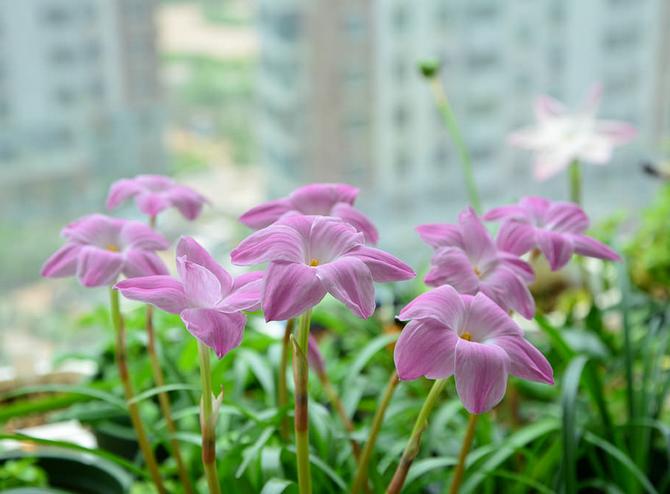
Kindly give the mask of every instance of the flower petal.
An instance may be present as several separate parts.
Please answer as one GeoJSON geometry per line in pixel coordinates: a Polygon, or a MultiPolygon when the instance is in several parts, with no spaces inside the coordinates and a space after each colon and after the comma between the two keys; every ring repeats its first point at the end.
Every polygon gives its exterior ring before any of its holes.
{"type": "Polygon", "coordinates": [[[460,213],[459,220],[463,242],[463,249],[471,260],[475,263],[485,262],[495,257],[496,249],[492,239],[482,222],[473,209],[470,207],[460,213]]]}
{"type": "Polygon", "coordinates": [[[588,217],[582,209],[577,205],[573,203],[559,201],[551,204],[544,216],[545,229],[560,232],[581,233],[587,229],[589,225],[589,221],[588,217]]]}
{"type": "Polygon", "coordinates": [[[131,278],[118,282],[114,288],[119,290],[123,296],[129,299],[140,301],[154,305],[160,309],[170,313],[177,314],[186,308],[188,304],[184,291],[182,283],[168,275],[161,275],[157,276],[151,276],[131,278]]]}
{"type": "Polygon", "coordinates": [[[515,219],[519,221],[527,220],[527,214],[524,208],[518,205],[508,205],[506,206],[501,206],[490,210],[481,217],[485,221],[495,221],[503,219],[515,219]]]}
{"type": "Polygon", "coordinates": [[[99,214],[91,214],[78,219],[72,222],[62,229],[61,235],[66,238],[79,243],[86,244],[103,245],[109,243],[114,243],[118,241],[118,236],[126,221],[99,214]]]}
{"type": "Polygon", "coordinates": [[[497,247],[501,250],[519,256],[528,252],[536,246],[536,242],[535,227],[527,223],[510,220],[503,223],[498,232],[496,239],[497,247]]]}
{"type": "Polygon", "coordinates": [[[461,328],[465,315],[465,305],[459,293],[451,286],[447,285],[443,285],[418,296],[400,311],[399,318],[401,320],[419,319],[432,318],[437,320],[447,327],[455,331],[461,328]]]}
{"type": "Polygon", "coordinates": [[[306,238],[302,236],[293,228],[285,224],[273,224],[254,233],[242,241],[231,253],[232,263],[240,265],[248,265],[257,264],[268,261],[282,261],[305,262],[305,254],[306,238]]]}
{"type": "Polygon", "coordinates": [[[123,269],[123,274],[129,278],[144,276],[161,275],[168,275],[168,269],[158,255],[153,252],[134,249],[125,252],[125,261],[123,269]]]}
{"type": "Polygon", "coordinates": [[[458,339],[455,350],[455,373],[456,388],[459,396],[465,407],[470,413],[479,414],[489,411],[500,402],[505,394],[510,363],[510,359],[503,349],[494,345],[489,345],[458,339]]]}
{"type": "Polygon", "coordinates": [[[253,311],[259,308],[264,284],[262,278],[245,283],[241,286],[233,289],[233,291],[220,302],[219,307],[229,312],[242,310],[253,311]]]}
{"type": "Polygon", "coordinates": [[[123,256],[117,252],[112,252],[92,246],[82,246],[80,253],[77,268],[77,276],[83,286],[90,287],[109,285],[113,284],[116,280],[122,269],[124,263],[123,256]]]}
{"type": "Polygon", "coordinates": [[[346,184],[328,183],[317,183],[308,185],[295,190],[289,197],[289,201],[293,207],[304,214],[313,215],[332,215],[331,210],[335,204],[342,202],[350,204],[353,204],[358,194],[359,190],[355,187],[346,184]]]}
{"type": "Polygon", "coordinates": [[[463,248],[463,241],[460,230],[457,225],[445,224],[425,224],[417,227],[416,230],[422,240],[432,247],[436,248],[443,247],[456,247],[463,248]]]}
{"type": "Polygon", "coordinates": [[[190,261],[185,256],[177,258],[177,270],[182,281],[186,295],[192,306],[206,308],[213,308],[220,302],[223,296],[220,283],[214,274],[205,267],[190,261]]]}
{"type": "Polygon", "coordinates": [[[336,217],[340,218],[347,223],[352,225],[360,232],[364,234],[366,243],[373,245],[377,244],[379,237],[378,231],[370,219],[351,205],[347,203],[342,202],[336,204],[332,209],[331,214],[336,217]]]}
{"type": "Polygon", "coordinates": [[[187,220],[194,220],[199,216],[206,201],[204,197],[194,190],[188,187],[181,185],[176,185],[164,193],[166,197],[179,211],[187,220]]]}
{"type": "Polygon", "coordinates": [[[495,339],[493,343],[503,349],[509,357],[510,361],[510,373],[518,377],[529,380],[551,384],[554,383],[552,367],[543,354],[522,336],[503,336],[495,339]]]}
{"type": "Polygon", "coordinates": [[[338,218],[317,216],[309,217],[312,221],[312,226],[310,230],[308,249],[307,253],[310,260],[315,259],[320,264],[324,264],[334,260],[346,253],[355,247],[364,245],[365,241],[363,234],[359,232],[351,225],[342,221],[338,218]]]}
{"type": "Polygon", "coordinates": [[[425,283],[431,286],[437,286],[445,284],[451,285],[460,293],[475,293],[479,286],[479,280],[470,261],[464,252],[457,248],[448,247],[442,249],[436,253],[431,261],[431,268],[425,278],[425,283]]]}
{"type": "Polygon", "coordinates": [[[241,342],[246,321],[246,317],[240,312],[228,313],[223,312],[213,309],[185,309],[180,315],[188,331],[195,337],[203,343],[214,350],[218,357],[221,358],[232,349],[238,346],[241,342]]]}
{"type": "Polygon", "coordinates": [[[366,264],[370,271],[375,282],[390,282],[406,280],[414,278],[416,274],[411,267],[392,255],[379,249],[372,247],[361,246],[349,251],[345,257],[355,257],[361,260],[366,264]]]}
{"type": "Polygon", "coordinates": [[[278,199],[280,200],[269,201],[253,208],[244,213],[239,219],[241,223],[253,229],[259,229],[264,228],[272,224],[284,214],[291,210],[291,206],[287,199],[278,199]]]}
{"type": "Polygon", "coordinates": [[[432,379],[439,379],[448,377],[454,373],[454,355],[456,344],[459,339],[455,332],[436,320],[431,318],[410,321],[401,332],[394,350],[394,361],[399,378],[403,380],[412,380],[422,376],[432,379]]]}
{"type": "Polygon", "coordinates": [[[461,334],[465,332],[469,333],[474,341],[484,342],[490,339],[508,335],[517,336],[522,336],[522,331],[514,321],[498,304],[483,293],[479,293],[474,296],[462,295],[465,308],[463,319],[460,327],[454,328],[461,334]]]}
{"type": "Polygon", "coordinates": [[[192,237],[182,236],[177,244],[176,253],[176,257],[186,257],[187,260],[202,266],[216,276],[220,284],[222,294],[227,294],[233,289],[233,278],[220,264],[216,262],[206,249],[205,249],[196,241],[192,237]]]}
{"type": "Polygon", "coordinates": [[[518,312],[527,319],[531,319],[535,312],[535,302],[531,293],[527,285],[521,277],[508,267],[504,265],[500,265],[480,283],[480,290],[497,304],[505,310],[512,309],[518,312]]]}
{"type": "Polygon", "coordinates": [[[576,253],[584,256],[615,261],[620,261],[621,259],[618,253],[603,243],[585,235],[573,235],[572,238],[574,245],[574,249],[576,253]]]}
{"type": "Polygon", "coordinates": [[[52,278],[71,276],[75,275],[77,270],[78,257],[82,246],[78,244],[70,243],[66,243],[46,260],[41,270],[41,276],[52,278]]]}
{"type": "Polygon", "coordinates": [[[121,179],[111,184],[108,194],[106,204],[107,209],[114,209],[119,206],[122,202],[138,193],[142,189],[133,179],[121,179]]]}
{"type": "Polygon", "coordinates": [[[144,190],[136,195],[135,199],[138,209],[143,213],[149,216],[155,216],[171,206],[171,203],[165,194],[160,192],[155,192],[147,190],[144,190]]]}
{"type": "Polygon", "coordinates": [[[262,298],[262,306],[266,321],[279,320],[286,320],[299,315],[316,305],[327,293],[326,289],[318,278],[315,269],[304,264],[285,261],[274,261],[269,266],[266,272],[262,298]]]}
{"type": "Polygon", "coordinates": [[[147,225],[137,221],[125,221],[120,231],[119,236],[120,242],[125,246],[136,249],[149,250],[166,250],[169,246],[169,242],[160,234],[147,225]]]}
{"type": "Polygon", "coordinates": [[[375,307],[375,294],[372,274],[364,262],[358,258],[347,256],[326,264],[316,267],[317,276],[329,293],[342,302],[357,315],[362,318],[368,318],[373,314],[375,307]]]}
{"type": "Polygon", "coordinates": [[[535,114],[538,121],[542,121],[556,117],[565,114],[566,110],[565,106],[557,100],[547,95],[541,95],[536,98],[535,105],[535,114]]]}
{"type": "Polygon", "coordinates": [[[541,230],[537,232],[538,246],[549,263],[552,271],[556,271],[566,265],[571,259],[574,249],[571,236],[555,232],[541,230]]]}
{"type": "Polygon", "coordinates": [[[237,290],[252,282],[262,280],[265,273],[262,271],[254,271],[241,274],[234,278],[233,287],[233,291],[237,290]]]}
{"type": "Polygon", "coordinates": [[[605,120],[600,120],[596,122],[596,131],[598,134],[606,136],[612,144],[617,145],[625,144],[635,138],[637,134],[636,128],[625,122],[605,120]]]}

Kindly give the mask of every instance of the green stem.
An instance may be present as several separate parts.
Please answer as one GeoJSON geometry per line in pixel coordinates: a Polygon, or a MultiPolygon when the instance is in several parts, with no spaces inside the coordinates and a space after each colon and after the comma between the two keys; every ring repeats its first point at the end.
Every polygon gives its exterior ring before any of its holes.
{"type": "Polygon", "coordinates": [[[449,492],[449,494],[456,494],[458,493],[463,476],[465,466],[465,462],[474,437],[478,415],[474,414],[470,414],[466,431],[463,441],[459,456],[458,463],[454,472],[449,492]]]}
{"type": "Polygon", "coordinates": [[[368,439],[362,452],[353,484],[351,494],[358,494],[367,482],[368,478],[368,466],[386,411],[397,386],[399,382],[399,378],[394,370],[384,391],[373,419],[368,439]]]}
{"type": "Polygon", "coordinates": [[[124,389],[124,393],[128,406],[128,410],[132,424],[136,434],[138,443],[151,477],[159,493],[164,494],[166,493],[154,454],[140,416],[138,404],[130,401],[134,398],[134,392],[129,373],[127,362],[125,331],[125,326],[123,318],[120,311],[118,292],[110,287],[110,302],[112,318],[115,331],[115,356],[119,374],[124,389]]]}
{"type": "MultiPolygon", "coordinates": [[[[179,442],[176,437],[177,429],[171,413],[171,406],[169,396],[167,392],[163,391],[158,394],[159,404],[161,412],[165,419],[167,428],[171,435],[170,442],[172,454],[176,461],[179,477],[186,494],[193,494],[193,489],[189,475],[181,453],[179,442]]],[[[157,387],[162,388],[165,384],[165,382],[157,350],[155,334],[153,322],[153,307],[147,304],[146,311],[147,351],[151,366],[154,381],[157,387]]]]}
{"type": "Polygon", "coordinates": [[[216,438],[215,433],[217,417],[212,415],[213,409],[213,398],[211,380],[211,374],[209,348],[198,340],[198,348],[202,393],[202,408],[201,423],[202,445],[202,459],[209,491],[212,494],[220,494],[220,485],[218,479],[216,466],[215,462],[216,458],[216,438]]]}
{"type": "Polygon", "coordinates": [[[419,413],[412,432],[390,484],[387,488],[386,494],[399,494],[403,486],[410,467],[417,455],[420,449],[421,436],[428,424],[428,418],[438,400],[439,396],[443,389],[446,383],[446,379],[438,379],[434,383],[419,413]]]}
{"type": "MultiPolygon", "coordinates": [[[[288,392],[286,371],[289,355],[290,338],[295,324],[295,319],[290,319],[286,325],[282,343],[281,353],[279,365],[278,380],[278,393],[277,402],[280,409],[284,408],[288,403],[288,392]]],[[[288,416],[284,416],[281,421],[280,426],[280,435],[284,440],[288,440],[290,429],[289,420],[288,416]]]]}
{"type": "Polygon", "coordinates": [[[311,481],[309,455],[308,398],[308,383],[309,369],[307,357],[308,347],[308,340],[311,317],[311,308],[301,316],[298,328],[297,339],[291,337],[293,349],[293,362],[295,397],[295,405],[294,422],[299,490],[300,494],[311,494],[311,481]]]}
{"type": "Polygon", "coordinates": [[[438,77],[433,77],[430,81],[436,104],[442,116],[447,129],[450,134],[459,156],[463,170],[465,183],[468,193],[470,203],[477,213],[481,213],[481,204],[474,175],[472,161],[463,138],[461,132],[445,91],[438,77]]]}
{"type": "Polygon", "coordinates": [[[574,203],[578,205],[582,205],[582,177],[580,164],[578,160],[574,160],[571,164],[569,170],[570,199],[574,203]]]}

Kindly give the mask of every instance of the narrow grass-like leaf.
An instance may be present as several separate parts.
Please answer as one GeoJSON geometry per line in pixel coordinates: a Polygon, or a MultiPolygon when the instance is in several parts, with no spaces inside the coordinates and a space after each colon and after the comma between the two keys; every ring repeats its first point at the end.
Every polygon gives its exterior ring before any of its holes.
{"type": "Polygon", "coordinates": [[[563,379],[563,385],[561,402],[562,418],[562,430],[563,458],[562,462],[564,485],[566,494],[576,494],[577,490],[577,477],[576,468],[579,437],[576,421],[577,398],[579,386],[583,370],[589,359],[583,355],[576,357],[571,361],[566,370],[563,379]]]}
{"type": "Polygon", "coordinates": [[[266,428],[252,445],[245,450],[243,454],[243,460],[235,472],[235,477],[240,478],[244,473],[251,461],[255,458],[257,458],[261,449],[270,438],[274,430],[273,428],[266,428]]]}
{"type": "Polygon", "coordinates": [[[260,494],[280,494],[287,490],[290,486],[295,486],[295,483],[289,480],[276,478],[271,478],[273,479],[268,480],[261,490],[260,494]]]}
{"type": "Polygon", "coordinates": [[[391,343],[397,340],[399,334],[384,334],[373,339],[363,347],[354,360],[350,365],[349,371],[344,381],[346,383],[351,383],[358,376],[369,361],[376,353],[391,343]]]}
{"type": "Polygon", "coordinates": [[[124,410],[126,409],[126,405],[124,401],[112,394],[90,386],[68,385],[55,384],[27,386],[5,394],[0,399],[12,398],[28,394],[41,393],[67,393],[86,396],[103,401],[116,406],[124,410]]]}
{"type": "Polygon", "coordinates": [[[185,390],[198,390],[201,388],[198,386],[186,384],[180,384],[176,383],[174,384],[169,384],[162,386],[158,387],[154,387],[135,396],[126,403],[130,404],[137,403],[150,398],[158,395],[164,392],[178,391],[185,390]]]}

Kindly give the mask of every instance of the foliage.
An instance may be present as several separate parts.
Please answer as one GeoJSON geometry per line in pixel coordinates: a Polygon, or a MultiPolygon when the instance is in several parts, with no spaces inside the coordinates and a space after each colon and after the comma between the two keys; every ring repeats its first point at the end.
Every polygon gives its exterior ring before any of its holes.
{"type": "Polygon", "coordinates": [[[47,485],[47,477],[44,471],[36,465],[36,460],[32,458],[22,458],[20,459],[7,461],[0,465],[0,492],[10,488],[25,487],[43,487],[47,485]]]}

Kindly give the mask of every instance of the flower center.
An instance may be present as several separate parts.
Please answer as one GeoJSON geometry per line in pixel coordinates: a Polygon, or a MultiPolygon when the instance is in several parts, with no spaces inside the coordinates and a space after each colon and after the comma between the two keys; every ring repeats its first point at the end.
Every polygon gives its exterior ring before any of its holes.
{"type": "Polygon", "coordinates": [[[106,250],[113,252],[120,252],[120,247],[113,243],[108,243],[105,247],[106,250]]]}
{"type": "Polygon", "coordinates": [[[459,337],[467,341],[472,341],[472,336],[470,332],[464,331],[459,337]]]}
{"type": "Polygon", "coordinates": [[[482,272],[481,271],[477,266],[474,266],[473,269],[474,272],[477,277],[481,277],[482,272]]]}
{"type": "Polygon", "coordinates": [[[311,267],[315,267],[319,265],[319,260],[315,258],[312,258],[309,264],[311,267]]]}

